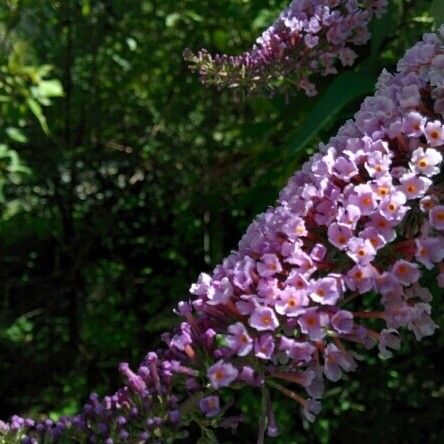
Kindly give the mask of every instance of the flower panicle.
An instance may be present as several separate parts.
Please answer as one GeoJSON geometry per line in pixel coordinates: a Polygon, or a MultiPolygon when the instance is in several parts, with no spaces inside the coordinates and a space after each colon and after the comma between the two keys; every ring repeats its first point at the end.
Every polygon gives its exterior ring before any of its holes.
{"type": "Polygon", "coordinates": [[[317,95],[316,86],[312,79],[317,75],[337,74],[338,63],[343,66],[353,66],[357,56],[353,48],[367,42],[370,36],[368,29],[369,23],[374,15],[380,17],[387,7],[387,0],[369,0],[359,3],[354,0],[293,0],[277,19],[256,41],[253,47],[240,55],[212,54],[205,48],[195,53],[189,49],[185,50],[183,55],[192,71],[198,74],[203,84],[220,89],[229,89],[240,95],[249,95],[264,91],[271,92],[281,87],[302,90],[309,96],[317,95]]]}

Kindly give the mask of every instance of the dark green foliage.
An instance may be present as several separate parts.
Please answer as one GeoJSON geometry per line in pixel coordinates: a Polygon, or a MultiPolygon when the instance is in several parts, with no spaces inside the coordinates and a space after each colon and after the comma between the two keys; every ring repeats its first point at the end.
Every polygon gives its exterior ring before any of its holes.
{"type": "MultiPolygon", "coordinates": [[[[201,270],[209,270],[233,249],[252,217],[273,202],[289,175],[313,150],[355,112],[364,95],[369,94],[383,66],[391,70],[402,53],[433,25],[433,15],[443,17],[439,1],[409,1],[393,0],[387,17],[373,24],[372,44],[360,50],[360,62],[354,71],[324,80],[319,97],[257,97],[245,103],[234,103],[230,95],[203,88],[181,58],[184,47],[236,53],[246,48],[286,3],[272,0],[114,0],[10,0],[0,4],[0,189],[3,193],[0,222],[0,368],[1,418],[14,413],[37,415],[48,411],[53,416],[76,412],[89,392],[109,393],[118,386],[117,363],[126,359],[134,364],[159,343],[159,335],[177,322],[171,310],[201,270]]],[[[301,422],[296,404],[271,393],[283,431],[275,443],[419,443],[444,441],[443,335],[439,333],[420,344],[408,340],[398,356],[384,363],[370,353],[357,374],[330,392],[318,422],[310,428],[301,422]]],[[[221,443],[252,442],[260,410],[260,393],[240,392],[241,408],[249,421],[235,433],[220,434],[221,443]]],[[[435,320],[443,326],[444,312],[439,291],[435,288],[435,320]]]]}

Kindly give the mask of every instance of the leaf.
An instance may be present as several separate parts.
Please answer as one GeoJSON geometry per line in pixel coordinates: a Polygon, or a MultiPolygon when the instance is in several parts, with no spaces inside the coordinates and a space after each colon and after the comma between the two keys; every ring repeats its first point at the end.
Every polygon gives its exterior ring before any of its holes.
{"type": "Polygon", "coordinates": [[[216,435],[211,429],[207,428],[203,428],[202,432],[205,434],[206,443],[209,444],[217,444],[219,443],[217,439],[216,435]]]}
{"type": "Polygon", "coordinates": [[[38,90],[40,94],[41,95],[45,97],[59,97],[63,95],[63,88],[60,81],[56,79],[53,79],[49,80],[42,80],[38,86],[38,90]]]}
{"type": "Polygon", "coordinates": [[[442,0],[433,0],[433,2],[431,8],[431,14],[434,19],[436,25],[439,26],[444,23],[444,1],[442,0]]]}
{"type": "Polygon", "coordinates": [[[398,1],[393,0],[389,4],[386,13],[380,18],[373,21],[370,30],[372,36],[371,41],[371,51],[370,60],[374,61],[380,56],[380,49],[383,42],[387,37],[395,33],[397,29],[396,27],[401,16],[400,12],[401,6],[398,1]]]}
{"type": "Polygon", "coordinates": [[[8,136],[14,141],[20,143],[26,143],[28,139],[27,138],[26,136],[20,129],[12,127],[8,127],[5,131],[8,136]]]}
{"type": "Polygon", "coordinates": [[[181,16],[179,13],[175,12],[170,14],[166,17],[165,22],[166,27],[170,28],[175,26],[178,22],[180,20],[181,16]]]}
{"type": "Polygon", "coordinates": [[[49,135],[50,133],[45,116],[44,115],[42,109],[40,105],[36,100],[32,98],[28,98],[27,101],[28,106],[39,122],[42,129],[46,135],[49,135]]]}
{"type": "Polygon", "coordinates": [[[82,13],[85,17],[86,16],[90,15],[91,11],[91,5],[90,0],[83,0],[82,7],[82,13]]]}
{"type": "Polygon", "coordinates": [[[335,78],[328,88],[307,116],[305,120],[295,134],[291,135],[286,144],[286,151],[291,156],[298,154],[303,154],[302,149],[308,145],[318,133],[334,120],[340,111],[348,104],[372,92],[374,88],[375,79],[368,72],[358,71],[353,72],[345,72],[335,78]]]}
{"type": "Polygon", "coordinates": [[[261,390],[262,395],[261,406],[261,411],[259,423],[259,429],[257,441],[257,444],[264,444],[265,436],[266,429],[268,420],[267,415],[267,410],[269,399],[269,392],[265,385],[262,385],[261,390]]]}

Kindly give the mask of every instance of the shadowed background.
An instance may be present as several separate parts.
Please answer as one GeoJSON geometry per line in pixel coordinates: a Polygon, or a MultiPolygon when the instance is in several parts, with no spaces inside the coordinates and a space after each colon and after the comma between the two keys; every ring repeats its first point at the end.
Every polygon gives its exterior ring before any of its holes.
{"type": "MultiPolygon", "coordinates": [[[[77,412],[90,391],[107,394],[119,387],[118,362],[138,363],[147,351],[160,344],[159,335],[177,322],[171,308],[184,296],[200,271],[210,271],[237,243],[252,217],[272,204],[289,176],[314,149],[356,111],[363,97],[371,93],[382,67],[393,70],[398,58],[425,32],[444,19],[444,4],[439,0],[391,0],[388,15],[372,24],[373,35],[370,44],[359,49],[360,60],[355,70],[321,80],[320,95],[312,100],[300,95],[251,98],[240,104],[229,93],[204,88],[181,59],[184,48],[236,53],[246,49],[287,3],[273,0],[5,0],[0,6],[0,387],[2,420],[14,413],[57,416],[77,412]]],[[[440,332],[418,344],[407,335],[402,350],[391,360],[382,362],[371,352],[357,372],[327,391],[324,410],[313,427],[301,422],[296,403],[273,394],[281,435],[275,443],[405,443],[444,442],[444,365],[440,363],[444,347],[444,336],[440,332]]],[[[240,393],[240,407],[248,419],[234,435],[226,431],[221,442],[252,442],[260,407],[257,394],[247,390],[240,393]]],[[[444,326],[444,311],[439,291],[433,281],[435,321],[444,326]]]]}

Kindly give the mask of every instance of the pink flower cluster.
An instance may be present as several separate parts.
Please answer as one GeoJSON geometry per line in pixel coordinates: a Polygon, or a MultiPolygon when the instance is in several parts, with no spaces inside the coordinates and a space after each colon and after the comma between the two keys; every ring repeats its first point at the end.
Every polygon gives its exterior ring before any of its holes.
{"type": "MultiPolygon", "coordinates": [[[[324,378],[337,382],[344,372],[355,370],[359,358],[352,346],[357,343],[366,348],[377,346],[382,357],[390,357],[391,350],[400,348],[400,328],[411,330],[418,340],[433,333],[437,326],[431,318],[431,292],[420,284],[424,270],[438,270],[438,283],[444,287],[444,180],[443,173],[444,131],[444,48],[442,35],[429,34],[407,54],[399,64],[399,72],[395,77],[386,72],[381,75],[375,96],[366,99],[354,120],[346,123],[333,138],[296,173],[280,194],[278,205],[261,214],[250,226],[235,251],[210,275],[202,274],[190,290],[197,297],[192,303],[197,314],[214,320],[213,327],[221,339],[213,354],[217,362],[208,368],[207,377],[214,390],[238,382],[265,383],[278,379],[298,385],[292,396],[300,402],[306,417],[312,420],[319,409],[318,399],[323,394],[324,378]],[[359,309],[368,294],[378,294],[378,306],[372,311],[359,309]]],[[[289,389],[272,383],[287,394],[289,389]]]]}
{"type": "Polygon", "coordinates": [[[231,56],[223,54],[212,55],[205,50],[199,51],[196,55],[187,50],[184,55],[186,60],[191,63],[190,69],[199,73],[201,79],[204,84],[213,85],[220,89],[226,87],[247,92],[255,92],[260,89],[271,90],[278,85],[282,77],[293,76],[292,89],[295,84],[309,96],[316,95],[315,84],[309,79],[314,75],[327,75],[337,73],[337,61],[343,66],[352,66],[357,56],[352,47],[366,43],[370,36],[368,29],[369,22],[374,15],[380,16],[384,12],[387,5],[387,0],[366,0],[362,2],[355,0],[293,0],[274,23],[257,40],[253,48],[238,56],[231,56]]]}

